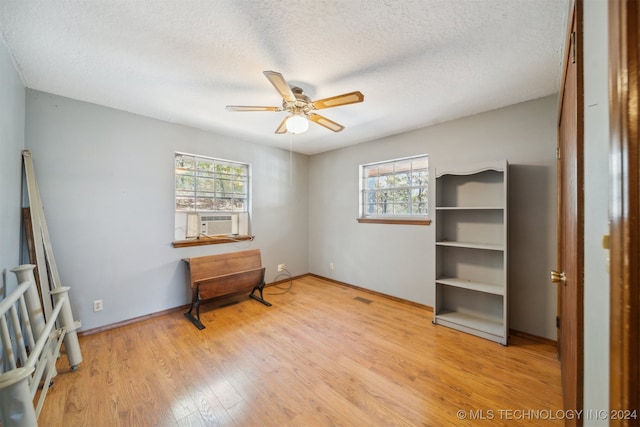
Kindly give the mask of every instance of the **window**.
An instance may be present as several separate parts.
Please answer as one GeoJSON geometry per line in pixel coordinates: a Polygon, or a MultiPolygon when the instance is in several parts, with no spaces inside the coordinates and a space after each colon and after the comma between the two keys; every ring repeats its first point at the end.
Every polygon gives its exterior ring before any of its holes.
{"type": "Polygon", "coordinates": [[[247,212],[249,200],[249,165],[230,161],[185,154],[175,153],[175,191],[176,211],[181,212],[247,212]]]}
{"type": "Polygon", "coordinates": [[[238,162],[175,152],[175,210],[176,214],[175,235],[176,242],[188,239],[206,240],[211,244],[213,239],[218,243],[235,240],[239,236],[248,236],[248,220],[250,208],[250,165],[238,162]]]}
{"type": "Polygon", "coordinates": [[[360,165],[360,222],[403,223],[429,225],[428,214],[428,185],[429,179],[428,158],[427,154],[418,156],[368,164],[360,165]]]}

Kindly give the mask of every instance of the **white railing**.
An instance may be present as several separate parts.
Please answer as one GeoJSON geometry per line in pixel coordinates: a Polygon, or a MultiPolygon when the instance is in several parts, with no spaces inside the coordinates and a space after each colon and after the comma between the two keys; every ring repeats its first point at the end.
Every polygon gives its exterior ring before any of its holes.
{"type": "MultiPolygon", "coordinates": [[[[0,368],[3,372],[0,376],[0,421],[3,427],[37,427],[37,420],[52,379],[57,374],[55,365],[60,353],[60,348],[67,332],[76,330],[68,298],[68,287],[60,287],[50,292],[54,301],[54,306],[46,321],[43,314],[33,272],[35,265],[27,264],[11,269],[17,276],[19,285],[10,295],[0,302],[0,334],[4,363],[0,368]],[[36,394],[41,389],[36,402],[36,394]]],[[[72,370],[77,366],[72,360],[73,354],[69,360],[72,370]]]]}

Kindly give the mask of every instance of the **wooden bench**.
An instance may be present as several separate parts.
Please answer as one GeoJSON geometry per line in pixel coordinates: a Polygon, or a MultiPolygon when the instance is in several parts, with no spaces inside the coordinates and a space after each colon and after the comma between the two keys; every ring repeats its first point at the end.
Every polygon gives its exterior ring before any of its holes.
{"type": "Polygon", "coordinates": [[[200,330],[205,328],[200,319],[200,303],[214,298],[251,290],[250,297],[268,306],[272,305],[263,299],[263,294],[265,270],[261,263],[261,255],[259,249],[184,259],[188,265],[190,276],[190,285],[192,292],[192,299],[190,309],[184,315],[200,330]],[[254,293],[259,290],[259,296],[254,293]],[[195,308],[195,315],[191,314],[195,308]]]}

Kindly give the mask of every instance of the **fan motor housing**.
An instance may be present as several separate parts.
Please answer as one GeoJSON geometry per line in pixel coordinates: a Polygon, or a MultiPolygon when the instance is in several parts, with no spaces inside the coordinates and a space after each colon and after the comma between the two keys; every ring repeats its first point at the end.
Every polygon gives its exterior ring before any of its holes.
{"type": "Polygon", "coordinates": [[[307,113],[313,109],[312,102],[310,98],[306,96],[301,88],[297,87],[291,87],[291,90],[297,100],[293,102],[284,100],[283,101],[283,109],[289,111],[293,113],[307,113]]]}

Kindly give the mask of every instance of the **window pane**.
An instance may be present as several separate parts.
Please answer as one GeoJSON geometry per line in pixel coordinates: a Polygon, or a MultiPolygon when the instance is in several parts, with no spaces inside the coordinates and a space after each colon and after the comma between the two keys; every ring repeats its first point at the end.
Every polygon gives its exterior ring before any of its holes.
{"type": "Polygon", "coordinates": [[[228,174],[231,172],[232,165],[227,163],[217,161],[216,165],[215,170],[217,173],[228,174]]]}
{"type": "Polygon", "coordinates": [[[216,211],[232,211],[232,204],[231,199],[227,199],[218,197],[215,200],[215,204],[214,206],[216,211]]]}
{"type": "Polygon", "coordinates": [[[198,161],[197,164],[197,169],[198,175],[203,176],[211,176],[213,173],[213,163],[209,161],[198,161]]]}
{"type": "Polygon", "coordinates": [[[392,193],[385,191],[377,191],[375,194],[375,202],[378,203],[384,203],[391,202],[392,200],[392,193]]]}
{"type": "Polygon", "coordinates": [[[415,215],[424,216],[428,214],[428,184],[429,178],[428,155],[400,159],[368,165],[361,165],[362,176],[361,177],[362,205],[360,209],[363,216],[408,216],[415,215]]]}
{"type": "Polygon", "coordinates": [[[176,159],[176,170],[180,169],[183,170],[195,170],[195,162],[193,158],[189,157],[180,156],[176,156],[175,161],[176,159]]]}
{"type": "Polygon", "coordinates": [[[414,203],[412,206],[412,214],[415,215],[426,215],[428,206],[427,203],[414,203]]]}
{"type": "Polygon", "coordinates": [[[249,182],[249,166],[244,164],[225,161],[209,158],[175,154],[175,184],[176,210],[183,211],[199,211],[246,212],[248,208],[249,182]]]}
{"type": "Polygon", "coordinates": [[[394,166],[392,162],[388,164],[382,164],[378,165],[379,176],[381,176],[393,174],[394,170],[394,166]]]}
{"type": "Polygon", "coordinates": [[[196,210],[200,211],[213,210],[214,204],[214,199],[212,198],[208,198],[198,197],[196,200],[196,210]]]}
{"type": "Polygon", "coordinates": [[[403,203],[398,203],[394,204],[394,214],[399,215],[406,215],[410,213],[409,208],[409,203],[405,202],[403,203]]]}
{"type": "Polygon", "coordinates": [[[377,165],[373,165],[375,166],[368,166],[364,168],[364,177],[367,178],[377,177],[379,174],[377,165]]]}
{"type": "Polygon", "coordinates": [[[217,191],[229,191],[232,187],[232,180],[227,176],[221,176],[217,175],[215,181],[216,179],[216,182],[215,187],[217,191]]]}
{"type": "Polygon", "coordinates": [[[409,172],[407,173],[402,173],[394,175],[394,187],[405,187],[409,185],[410,184],[409,180],[410,174],[409,172]]]}
{"type": "Polygon", "coordinates": [[[416,158],[412,159],[412,168],[414,171],[419,170],[428,170],[428,157],[424,157],[416,158]]]}
{"type": "Polygon", "coordinates": [[[212,178],[208,178],[198,177],[197,180],[197,191],[198,193],[203,192],[212,192],[214,189],[214,179],[212,178]]]}
{"type": "Polygon", "coordinates": [[[427,193],[426,188],[415,188],[411,190],[411,197],[414,202],[420,201],[422,202],[427,200],[427,193]]]}
{"type": "Polygon", "coordinates": [[[374,188],[387,188],[391,186],[391,185],[389,182],[389,177],[387,176],[382,176],[377,179],[376,187],[374,188]]]}
{"type": "Polygon", "coordinates": [[[242,166],[236,166],[232,168],[232,174],[235,176],[243,176],[247,175],[246,167],[242,166]]]}
{"type": "Polygon", "coordinates": [[[403,161],[399,161],[395,162],[395,173],[409,172],[411,171],[411,167],[412,161],[410,160],[401,160],[403,161]]]}
{"type": "Polygon", "coordinates": [[[233,183],[233,192],[236,193],[244,193],[245,191],[245,182],[243,181],[234,180],[233,183]]]}
{"type": "Polygon", "coordinates": [[[177,196],[176,199],[176,210],[181,211],[189,211],[194,209],[195,207],[195,200],[193,197],[189,197],[177,196]]]}
{"type": "Polygon", "coordinates": [[[428,178],[429,178],[427,170],[423,170],[417,171],[414,170],[412,174],[412,185],[424,185],[428,184],[428,178]]]}
{"type": "Polygon", "coordinates": [[[412,189],[412,198],[413,214],[423,215],[427,213],[428,201],[428,195],[425,187],[418,189],[412,189]]]}
{"type": "Polygon", "coordinates": [[[376,177],[374,178],[366,178],[366,183],[365,188],[369,189],[373,189],[378,187],[378,178],[376,177]]]}
{"type": "Polygon", "coordinates": [[[399,202],[408,202],[410,199],[410,190],[396,190],[394,196],[394,200],[396,203],[399,202]]]}
{"type": "Polygon", "coordinates": [[[176,176],[176,189],[179,190],[189,190],[193,192],[195,189],[195,179],[193,176],[189,175],[178,175],[180,176],[176,176]]]}

